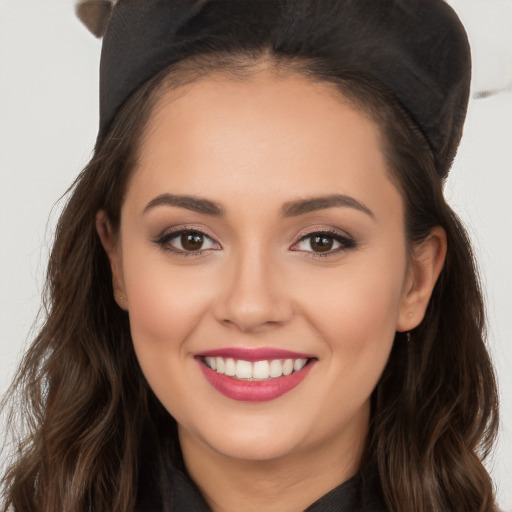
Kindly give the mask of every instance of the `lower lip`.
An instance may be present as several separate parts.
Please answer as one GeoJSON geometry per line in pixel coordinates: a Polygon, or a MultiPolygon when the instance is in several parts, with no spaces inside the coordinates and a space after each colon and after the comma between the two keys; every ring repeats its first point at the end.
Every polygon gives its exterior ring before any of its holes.
{"type": "Polygon", "coordinates": [[[245,381],[241,380],[215,372],[208,367],[201,361],[198,362],[205,377],[208,381],[218,392],[231,399],[239,401],[252,402],[260,402],[269,401],[277,398],[292,390],[302,382],[309,373],[315,361],[310,362],[300,370],[293,373],[287,376],[283,376],[260,381],[245,381]]]}

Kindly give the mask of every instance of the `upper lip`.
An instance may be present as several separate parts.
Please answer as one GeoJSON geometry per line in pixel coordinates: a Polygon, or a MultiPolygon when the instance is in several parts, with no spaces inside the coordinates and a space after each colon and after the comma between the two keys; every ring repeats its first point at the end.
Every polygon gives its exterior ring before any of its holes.
{"type": "Polygon", "coordinates": [[[239,360],[243,360],[253,362],[262,360],[285,359],[309,359],[314,357],[313,355],[304,353],[268,347],[252,348],[242,347],[238,348],[232,347],[226,347],[204,351],[197,354],[200,357],[216,357],[231,358],[239,360]]]}

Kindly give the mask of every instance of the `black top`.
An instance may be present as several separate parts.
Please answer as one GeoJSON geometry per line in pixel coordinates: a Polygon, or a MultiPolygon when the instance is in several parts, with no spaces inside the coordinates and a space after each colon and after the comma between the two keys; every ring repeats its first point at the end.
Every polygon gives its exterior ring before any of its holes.
{"type": "MultiPolygon", "coordinates": [[[[166,471],[157,478],[151,478],[149,473],[141,473],[141,492],[139,493],[137,510],[148,512],[212,512],[195,484],[186,472],[185,468],[176,469],[168,466],[166,471]]],[[[308,507],[305,512],[388,512],[384,502],[377,473],[373,467],[369,467],[330,491],[308,507]]]]}

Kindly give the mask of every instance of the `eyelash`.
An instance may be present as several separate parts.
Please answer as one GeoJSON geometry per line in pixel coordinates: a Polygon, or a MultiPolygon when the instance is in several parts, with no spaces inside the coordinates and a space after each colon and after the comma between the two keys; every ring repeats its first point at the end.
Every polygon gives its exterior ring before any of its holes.
{"type": "MultiPolygon", "coordinates": [[[[355,248],[357,244],[351,237],[333,230],[317,230],[304,234],[291,246],[291,250],[303,242],[316,237],[323,237],[334,241],[340,244],[340,247],[323,252],[294,250],[300,252],[308,253],[311,257],[324,258],[348,250],[355,248]]],[[[183,228],[178,230],[167,232],[154,241],[162,250],[176,254],[180,256],[191,257],[204,255],[213,248],[194,250],[182,250],[172,246],[170,242],[185,234],[190,235],[198,235],[218,246],[213,250],[218,250],[221,248],[220,244],[207,234],[200,230],[192,228],[183,228]]]]}
{"type": "Polygon", "coordinates": [[[192,235],[198,235],[212,242],[220,247],[220,245],[211,237],[199,229],[189,228],[182,228],[182,229],[167,232],[159,237],[155,242],[159,246],[165,251],[173,253],[180,256],[191,257],[205,255],[210,249],[202,249],[195,251],[182,250],[172,246],[170,243],[172,240],[176,239],[185,234],[192,235]]]}
{"type": "Polygon", "coordinates": [[[311,231],[301,236],[297,242],[292,245],[292,248],[307,240],[311,240],[316,237],[322,237],[331,239],[340,244],[340,247],[323,252],[307,251],[298,251],[308,253],[311,257],[320,258],[324,258],[352,249],[356,248],[356,244],[355,240],[346,234],[341,234],[340,232],[333,230],[327,230],[323,230],[311,231]]]}

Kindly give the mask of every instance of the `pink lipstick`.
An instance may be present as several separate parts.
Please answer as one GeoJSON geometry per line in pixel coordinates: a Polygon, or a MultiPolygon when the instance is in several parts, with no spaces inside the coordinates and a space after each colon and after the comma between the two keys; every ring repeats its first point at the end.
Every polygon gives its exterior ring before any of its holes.
{"type": "Polygon", "coordinates": [[[242,348],[222,348],[201,352],[200,356],[205,356],[229,358],[251,361],[269,360],[278,359],[310,359],[315,357],[310,354],[299,353],[280,349],[266,348],[242,348]]]}
{"type": "Polygon", "coordinates": [[[223,348],[203,352],[196,355],[196,359],[204,376],[215,389],[228,398],[240,401],[259,402],[272,400],[290,391],[300,384],[307,376],[316,361],[315,357],[309,354],[293,352],[279,349],[267,348],[250,349],[246,348],[223,348]]]}

